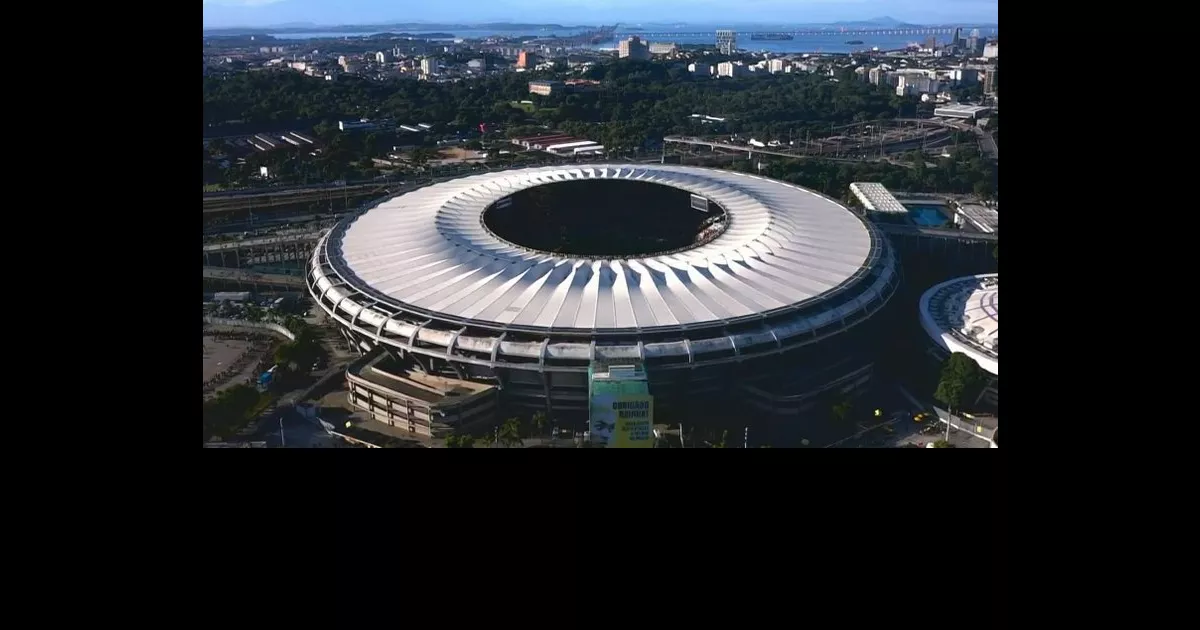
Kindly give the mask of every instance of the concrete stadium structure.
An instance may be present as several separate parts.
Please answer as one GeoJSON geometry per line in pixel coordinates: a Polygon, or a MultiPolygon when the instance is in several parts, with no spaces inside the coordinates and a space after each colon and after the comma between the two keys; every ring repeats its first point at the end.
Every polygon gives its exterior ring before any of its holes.
{"type": "Polygon", "coordinates": [[[879,318],[872,318],[891,298],[899,281],[898,264],[888,241],[876,228],[831,199],[797,186],[746,174],[677,165],[593,164],[528,168],[464,177],[392,197],[341,223],[321,239],[308,266],[306,282],[315,302],[339,324],[345,337],[366,354],[382,348],[393,362],[412,364],[427,373],[496,386],[505,404],[544,410],[559,419],[586,415],[590,364],[636,361],[646,368],[657,409],[679,408],[731,392],[768,414],[795,414],[825,391],[848,392],[870,380],[879,318]],[[641,206],[643,193],[657,202],[641,206]]]}
{"type": "Polygon", "coordinates": [[[998,404],[998,274],[983,274],[952,279],[933,286],[922,295],[919,304],[921,325],[933,340],[938,355],[960,352],[972,358],[987,375],[988,381],[981,397],[991,404],[998,404]]]}

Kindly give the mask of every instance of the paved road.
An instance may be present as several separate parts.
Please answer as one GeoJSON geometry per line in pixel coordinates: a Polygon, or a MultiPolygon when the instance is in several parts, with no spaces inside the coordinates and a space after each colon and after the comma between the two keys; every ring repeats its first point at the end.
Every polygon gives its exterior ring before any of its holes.
{"type": "Polygon", "coordinates": [[[228,268],[206,266],[201,269],[203,278],[218,280],[224,280],[303,289],[307,287],[303,277],[278,274],[267,274],[228,268]]]}
{"type": "Polygon", "coordinates": [[[991,134],[977,126],[973,128],[980,141],[981,149],[989,156],[994,159],[998,160],[998,146],[991,134]]]}
{"type": "Polygon", "coordinates": [[[757,154],[777,156],[798,159],[815,159],[844,162],[877,162],[882,161],[909,168],[914,168],[911,163],[888,159],[882,160],[875,158],[841,158],[818,154],[800,154],[774,150],[746,145],[736,145],[698,138],[672,137],[665,137],[663,143],[673,143],[724,149],[757,154]]]}
{"type": "Polygon", "coordinates": [[[306,233],[264,237],[203,244],[203,252],[232,251],[252,247],[263,247],[300,242],[317,241],[326,231],[320,230],[306,233]]]}

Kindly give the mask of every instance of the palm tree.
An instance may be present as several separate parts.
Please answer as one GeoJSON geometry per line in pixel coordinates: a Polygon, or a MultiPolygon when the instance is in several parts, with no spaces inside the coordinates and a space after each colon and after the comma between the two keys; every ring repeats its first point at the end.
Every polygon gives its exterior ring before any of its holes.
{"type": "Polygon", "coordinates": [[[523,446],[523,441],[520,435],[520,419],[515,417],[505,420],[500,427],[497,436],[497,441],[507,447],[511,447],[515,445],[523,446]]]}
{"type": "Polygon", "coordinates": [[[537,412],[532,416],[531,423],[539,436],[545,430],[548,424],[546,415],[542,412],[537,412]]]}

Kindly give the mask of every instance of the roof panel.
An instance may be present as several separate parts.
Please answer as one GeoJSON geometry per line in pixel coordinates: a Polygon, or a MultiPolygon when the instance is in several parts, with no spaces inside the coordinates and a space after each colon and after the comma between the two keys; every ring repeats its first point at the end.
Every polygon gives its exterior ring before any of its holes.
{"type": "Polygon", "coordinates": [[[331,242],[332,264],[353,282],[399,302],[456,319],[510,325],[582,330],[680,325],[710,325],[802,302],[840,286],[868,262],[873,238],[860,219],[835,202],[810,191],[784,183],[738,173],[675,165],[604,164],[533,168],[475,175],[433,185],[392,198],[363,213],[331,242]],[[528,250],[496,238],[481,225],[480,216],[491,203],[514,192],[543,183],[580,179],[634,179],[674,186],[705,197],[725,208],[731,219],[727,230],[709,243],[692,250],[638,260],[580,260],[528,250]]]}

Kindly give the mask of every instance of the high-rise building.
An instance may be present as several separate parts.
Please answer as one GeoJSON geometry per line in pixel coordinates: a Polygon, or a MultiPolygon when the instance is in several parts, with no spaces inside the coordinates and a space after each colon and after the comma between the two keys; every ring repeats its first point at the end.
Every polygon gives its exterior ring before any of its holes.
{"type": "Polygon", "coordinates": [[[516,67],[525,69],[527,68],[531,68],[537,65],[538,61],[538,56],[534,53],[522,50],[518,55],[516,67]]]}
{"type": "Polygon", "coordinates": [[[879,67],[869,69],[868,74],[868,82],[873,85],[879,85],[883,83],[886,83],[887,71],[879,67]]]}
{"type": "Polygon", "coordinates": [[[647,60],[651,57],[648,45],[641,41],[640,37],[636,36],[632,36],[627,39],[619,42],[619,57],[637,60],[647,60]]]}
{"type": "Polygon", "coordinates": [[[731,55],[737,50],[736,39],[736,32],[732,30],[716,30],[717,45],[720,52],[725,55],[731,55]]]}
{"type": "Polygon", "coordinates": [[[380,51],[375,54],[376,63],[383,64],[390,63],[392,59],[391,51],[380,51]]]}
{"type": "Polygon", "coordinates": [[[982,55],[984,58],[993,59],[998,58],[998,41],[989,41],[984,47],[982,55]]]}
{"type": "Polygon", "coordinates": [[[746,66],[727,61],[717,65],[717,77],[736,77],[745,76],[748,71],[746,66]]]}
{"type": "Polygon", "coordinates": [[[767,68],[772,74],[777,73],[784,72],[790,64],[786,59],[775,58],[768,61],[767,68]]]}
{"type": "Polygon", "coordinates": [[[433,57],[425,57],[421,59],[421,72],[426,75],[437,75],[440,71],[440,63],[438,59],[433,57]]]}

